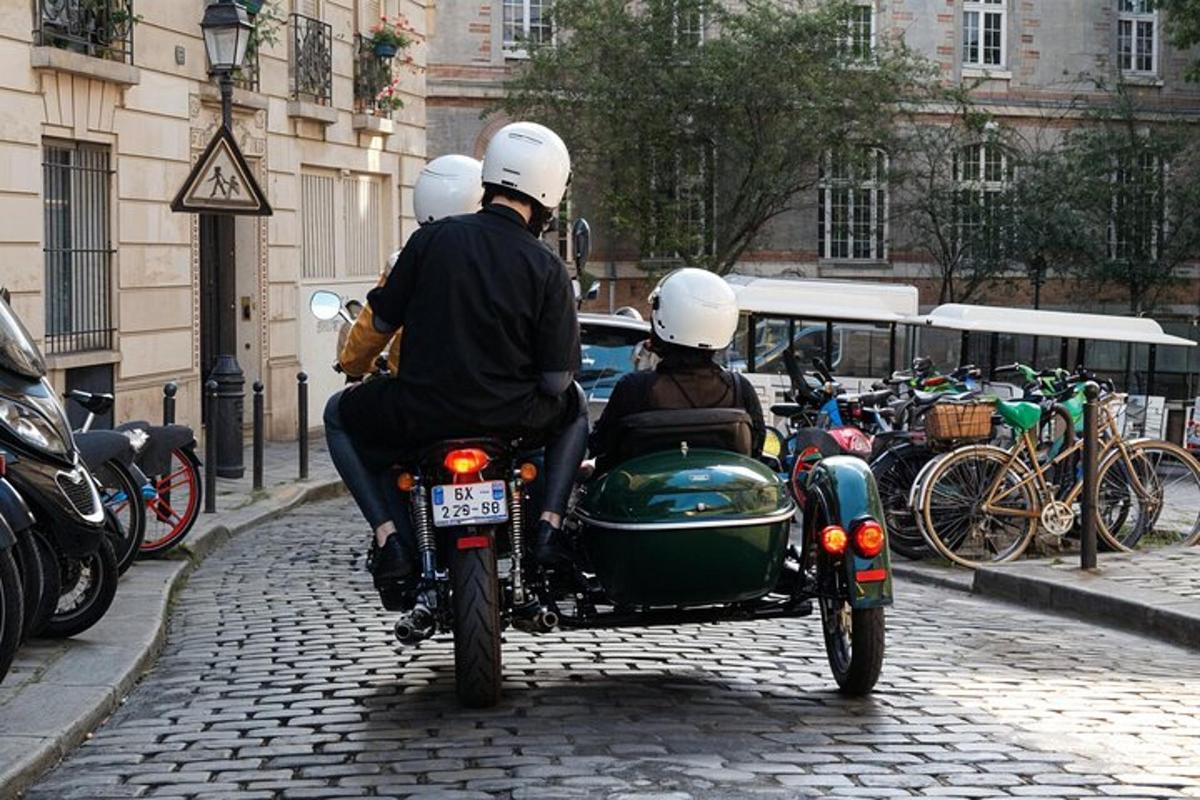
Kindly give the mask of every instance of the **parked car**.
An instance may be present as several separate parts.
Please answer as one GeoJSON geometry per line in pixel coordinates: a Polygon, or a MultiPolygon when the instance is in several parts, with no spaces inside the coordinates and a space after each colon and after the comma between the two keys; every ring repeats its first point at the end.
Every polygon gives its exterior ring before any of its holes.
{"type": "Polygon", "coordinates": [[[641,344],[650,337],[650,324],[639,317],[628,313],[616,314],[599,314],[579,313],[582,354],[582,368],[578,379],[588,398],[589,413],[593,423],[602,412],[617,382],[626,374],[637,370],[641,344]]]}

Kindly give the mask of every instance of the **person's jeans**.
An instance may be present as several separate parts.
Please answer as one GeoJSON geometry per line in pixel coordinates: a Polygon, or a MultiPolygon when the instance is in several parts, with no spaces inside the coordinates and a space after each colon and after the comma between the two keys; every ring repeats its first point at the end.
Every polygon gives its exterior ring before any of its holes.
{"type": "Polygon", "coordinates": [[[389,505],[389,494],[400,495],[391,485],[390,475],[386,472],[381,475],[373,473],[365,464],[344,426],[340,411],[340,402],[345,390],[332,394],[326,405],[324,412],[325,433],[332,461],[362,513],[373,531],[386,522],[393,521],[399,530],[407,520],[395,520],[394,509],[399,507],[399,500],[389,505]]]}

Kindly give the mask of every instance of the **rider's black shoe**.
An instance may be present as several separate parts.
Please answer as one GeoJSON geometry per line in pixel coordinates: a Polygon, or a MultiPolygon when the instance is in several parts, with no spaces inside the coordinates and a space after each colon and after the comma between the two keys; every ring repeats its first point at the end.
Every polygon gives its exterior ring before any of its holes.
{"type": "Polygon", "coordinates": [[[377,588],[382,588],[403,580],[416,574],[414,560],[399,535],[393,533],[386,540],[384,546],[379,546],[373,537],[365,564],[373,577],[377,588]]]}
{"type": "Polygon", "coordinates": [[[535,537],[534,556],[537,562],[544,566],[559,566],[571,564],[573,558],[563,530],[552,527],[547,520],[539,520],[536,529],[535,537]]]}

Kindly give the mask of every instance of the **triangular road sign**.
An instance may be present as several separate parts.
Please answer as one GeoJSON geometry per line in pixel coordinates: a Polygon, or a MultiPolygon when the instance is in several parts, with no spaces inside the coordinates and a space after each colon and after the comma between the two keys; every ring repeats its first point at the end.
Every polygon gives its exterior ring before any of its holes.
{"type": "Polygon", "coordinates": [[[269,216],[273,213],[270,205],[230,132],[225,126],[219,126],[217,132],[192,169],[187,179],[170,206],[174,212],[233,214],[269,216]]]}

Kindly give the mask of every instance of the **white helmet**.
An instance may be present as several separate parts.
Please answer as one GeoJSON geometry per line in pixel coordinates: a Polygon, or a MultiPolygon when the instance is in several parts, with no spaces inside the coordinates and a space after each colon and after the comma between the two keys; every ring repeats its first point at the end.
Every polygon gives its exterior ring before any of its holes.
{"type": "Polygon", "coordinates": [[[722,278],[708,271],[695,268],[683,268],[671,272],[661,280],[650,295],[652,327],[657,337],[667,343],[704,350],[722,350],[730,344],[738,326],[738,308],[734,291],[722,278]]]}
{"type": "Polygon", "coordinates": [[[571,177],[570,155],[561,138],[547,127],[532,122],[515,122],[501,128],[489,142],[483,160],[482,180],[484,184],[493,184],[520,192],[551,211],[555,210],[561,202],[571,177]]]}
{"type": "Polygon", "coordinates": [[[483,193],[481,161],[462,155],[446,155],[431,160],[420,172],[415,183],[413,193],[414,211],[419,224],[425,224],[450,216],[475,212],[481,207],[483,193]]]}

